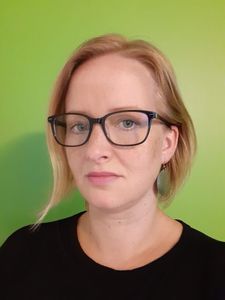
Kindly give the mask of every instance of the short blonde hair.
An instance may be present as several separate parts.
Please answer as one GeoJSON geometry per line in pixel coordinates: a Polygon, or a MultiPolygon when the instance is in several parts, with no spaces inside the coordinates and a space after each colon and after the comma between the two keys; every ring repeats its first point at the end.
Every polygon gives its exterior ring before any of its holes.
{"type": "MultiPolygon", "coordinates": [[[[167,168],[170,184],[170,190],[158,200],[162,202],[166,202],[173,197],[183,182],[190,170],[194,155],[196,151],[196,137],[194,127],[190,116],[183,102],[179,92],[173,68],[167,58],[154,46],[150,43],[143,40],[130,40],[119,34],[108,34],[95,37],[85,42],[79,46],[68,60],[59,74],[53,90],[48,113],[50,115],[65,113],[65,100],[68,88],[73,74],[80,66],[90,59],[107,54],[116,53],[125,57],[134,59],[140,62],[149,68],[158,86],[159,91],[162,96],[166,110],[160,114],[168,121],[173,124],[179,124],[179,136],[176,150],[172,158],[167,164],[167,168]]],[[[37,224],[41,222],[51,208],[61,201],[72,189],[73,185],[73,177],[67,162],[64,148],[55,141],[49,125],[47,126],[47,142],[53,169],[53,174],[54,182],[51,196],[49,201],[40,214],[37,224]]]]}

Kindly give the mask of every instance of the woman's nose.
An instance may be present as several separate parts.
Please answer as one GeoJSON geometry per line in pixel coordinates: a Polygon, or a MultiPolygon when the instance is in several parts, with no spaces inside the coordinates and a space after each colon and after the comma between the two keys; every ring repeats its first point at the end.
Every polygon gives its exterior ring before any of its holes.
{"type": "Polygon", "coordinates": [[[88,159],[98,162],[102,162],[110,158],[111,156],[112,145],[107,139],[100,124],[95,124],[93,127],[90,138],[86,144],[86,155],[88,159]]]}

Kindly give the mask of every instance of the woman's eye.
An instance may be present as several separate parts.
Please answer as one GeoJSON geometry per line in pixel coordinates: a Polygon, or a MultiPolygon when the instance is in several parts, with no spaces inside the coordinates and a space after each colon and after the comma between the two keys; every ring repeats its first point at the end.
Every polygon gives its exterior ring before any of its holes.
{"type": "Polygon", "coordinates": [[[121,122],[123,127],[128,129],[132,128],[136,123],[132,120],[129,119],[125,120],[124,120],[121,122]]]}
{"type": "Polygon", "coordinates": [[[78,123],[72,126],[71,127],[71,131],[75,133],[81,133],[87,130],[88,130],[88,125],[80,123],[78,123]]]}

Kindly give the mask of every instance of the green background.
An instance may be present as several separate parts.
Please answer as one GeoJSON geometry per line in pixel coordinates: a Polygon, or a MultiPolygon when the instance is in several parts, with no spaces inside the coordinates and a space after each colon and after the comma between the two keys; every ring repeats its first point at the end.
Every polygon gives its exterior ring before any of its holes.
{"type": "MultiPolygon", "coordinates": [[[[14,1],[1,1],[0,20],[0,78],[1,82],[0,95],[0,113],[1,119],[0,138],[0,242],[2,243],[8,235],[21,226],[34,222],[36,214],[49,197],[52,181],[50,164],[45,141],[44,128],[45,130],[48,101],[55,78],[67,58],[80,43],[93,36],[111,32],[123,33],[130,38],[140,38],[148,40],[160,48],[170,59],[175,69],[182,96],[195,124],[198,140],[198,151],[191,175],[182,189],[177,195],[170,207],[166,211],[171,217],[182,219],[196,228],[216,238],[225,240],[225,199],[224,195],[225,183],[225,98],[225,1],[150,1],[137,0],[113,1],[73,1],[65,0],[14,1]]],[[[81,198],[76,191],[48,214],[46,220],[52,220],[71,215],[84,208],[81,198]]]]}

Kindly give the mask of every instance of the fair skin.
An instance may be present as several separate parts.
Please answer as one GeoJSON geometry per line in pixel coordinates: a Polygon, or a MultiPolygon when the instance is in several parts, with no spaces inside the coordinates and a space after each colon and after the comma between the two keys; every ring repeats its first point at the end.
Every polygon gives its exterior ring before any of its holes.
{"type": "MultiPolygon", "coordinates": [[[[88,203],[88,211],[82,215],[79,221],[77,231],[80,244],[85,253],[96,262],[108,267],[119,270],[131,269],[139,267],[156,259],[164,254],[176,244],[182,232],[182,224],[168,217],[158,208],[155,184],[161,165],[168,162],[173,155],[177,145],[178,135],[178,130],[174,125],[170,129],[157,120],[154,120],[147,140],[138,146],[124,147],[113,145],[106,139],[99,125],[95,125],[88,143],[79,147],[65,148],[68,162],[74,178],[74,183],[88,203]],[[101,184],[91,182],[86,175],[94,171],[104,171],[113,172],[118,175],[115,179],[107,183],[101,184]]],[[[157,86],[149,70],[141,63],[133,59],[125,58],[117,54],[109,54],[91,60],[83,64],[74,74],[70,83],[65,103],[66,112],[81,112],[93,117],[100,117],[114,110],[133,109],[144,109],[160,113],[162,102],[157,86]]]]}

